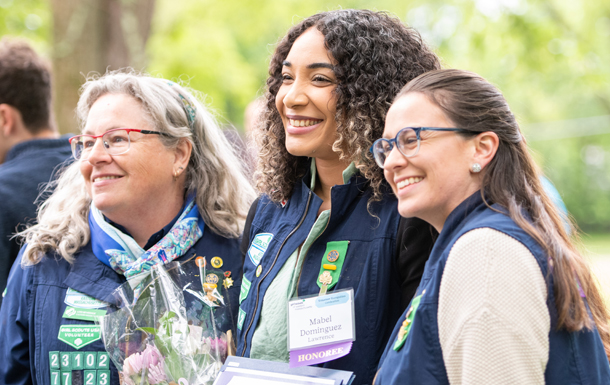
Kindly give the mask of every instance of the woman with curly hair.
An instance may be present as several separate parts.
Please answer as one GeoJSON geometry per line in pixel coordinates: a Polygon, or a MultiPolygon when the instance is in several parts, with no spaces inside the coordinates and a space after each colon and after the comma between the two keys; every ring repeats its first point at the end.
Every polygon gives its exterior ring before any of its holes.
{"type": "Polygon", "coordinates": [[[355,371],[357,383],[370,383],[383,348],[399,315],[409,302],[419,281],[433,241],[433,231],[427,223],[413,219],[401,219],[395,209],[397,203],[369,151],[370,146],[382,134],[385,115],[395,95],[408,81],[422,73],[439,68],[439,60],[423,42],[419,34],[389,15],[365,10],[340,10],[313,15],[292,28],[279,44],[271,60],[264,116],[257,128],[259,156],[257,186],[263,194],[252,207],[246,222],[242,246],[245,257],[238,321],[238,355],[287,362],[287,302],[293,298],[352,288],[354,295],[356,341],[348,355],[326,363],[324,367],[355,371]]]}

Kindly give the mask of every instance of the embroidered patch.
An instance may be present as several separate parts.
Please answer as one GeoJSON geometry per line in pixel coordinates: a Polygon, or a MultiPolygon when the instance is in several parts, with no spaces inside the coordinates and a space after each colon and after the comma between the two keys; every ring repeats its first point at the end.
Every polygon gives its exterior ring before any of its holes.
{"type": "Polygon", "coordinates": [[[410,330],[418,307],[422,298],[422,295],[425,294],[425,290],[421,295],[415,297],[412,301],[397,335],[397,338],[393,347],[393,350],[398,351],[403,347],[408,335],[410,330]]]}
{"type": "Polygon", "coordinates": [[[93,309],[107,307],[108,305],[107,303],[94,298],[79,292],[73,289],[68,288],[64,302],[66,305],[79,308],[93,309]]]}
{"type": "Polygon", "coordinates": [[[259,265],[261,259],[268,247],[274,235],[270,233],[262,233],[255,236],[248,250],[248,255],[250,259],[255,266],[259,265]]]}
{"type": "Polygon", "coordinates": [[[59,370],[60,368],[60,360],[59,351],[50,351],[49,354],[49,364],[51,369],[54,369],[59,370]]]}
{"type": "MultiPolygon", "coordinates": [[[[59,330],[58,339],[62,341],[76,349],[79,349],[101,338],[100,326],[94,325],[62,325],[59,330]]],[[[62,363],[61,361],[62,370],[64,370],[64,356],[61,357],[62,363]]]]}
{"type": "Polygon", "coordinates": [[[82,352],[71,352],[71,366],[72,370],[82,370],[84,367],[84,353],[82,352]]]}
{"type": "Polygon", "coordinates": [[[241,288],[240,292],[239,303],[240,304],[246,299],[249,293],[251,286],[251,282],[244,276],[242,280],[241,288]]]}
{"type": "Polygon", "coordinates": [[[238,329],[241,330],[242,330],[246,315],[246,313],[240,306],[239,311],[237,325],[238,329]]]}
{"type": "Polygon", "coordinates": [[[79,308],[68,306],[65,310],[62,318],[89,321],[96,321],[100,317],[104,316],[107,312],[106,310],[88,309],[79,308]]]}

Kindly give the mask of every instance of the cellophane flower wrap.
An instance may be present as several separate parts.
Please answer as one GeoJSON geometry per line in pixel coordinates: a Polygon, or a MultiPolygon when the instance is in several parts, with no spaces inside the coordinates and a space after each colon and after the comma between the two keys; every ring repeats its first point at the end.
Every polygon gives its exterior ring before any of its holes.
{"type": "Polygon", "coordinates": [[[220,270],[206,269],[204,260],[200,257],[185,263],[174,262],[169,264],[155,266],[150,274],[136,286],[127,282],[114,292],[112,299],[119,309],[99,319],[105,347],[117,369],[122,383],[126,385],[197,385],[212,384],[233,344],[231,336],[234,329],[231,320],[230,307],[227,303],[226,287],[228,276],[220,270]]]}

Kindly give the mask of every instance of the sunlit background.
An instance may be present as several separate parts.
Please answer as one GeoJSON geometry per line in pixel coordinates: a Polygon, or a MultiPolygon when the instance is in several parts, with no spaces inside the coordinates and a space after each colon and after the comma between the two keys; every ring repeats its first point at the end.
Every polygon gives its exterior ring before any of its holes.
{"type": "Polygon", "coordinates": [[[466,69],[479,73],[498,86],[505,94],[543,171],[555,185],[562,196],[570,213],[583,231],[586,251],[594,261],[600,281],[610,289],[610,70],[610,2],[605,0],[445,0],[309,1],[281,0],[0,0],[0,34],[27,37],[42,54],[53,62],[55,74],[55,112],[62,132],[77,132],[74,113],[79,88],[88,72],[131,66],[167,78],[189,82],[227,125],[243,131],[245,107],[263,92],[269,55],[290,26],[313,13],[340,8],[366,8],[388,11],[419,31],[441,57],[445,66],[466,69]]]}

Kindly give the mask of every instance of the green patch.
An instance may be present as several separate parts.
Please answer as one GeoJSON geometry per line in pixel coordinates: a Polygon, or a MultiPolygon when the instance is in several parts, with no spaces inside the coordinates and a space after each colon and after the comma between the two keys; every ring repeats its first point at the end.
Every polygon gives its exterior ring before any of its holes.
{"type": "Polygon", "coordinates": [[[251,282],[244,276],[242,280],[241,288],[240,293],[239,302],[240,306],[241,304],[247,297],[249,293],[251,286],[251,282]]]}
{"type": "Polygon", "coordinates": [[[239,330],[243,330],[242,329],[246,316],[246,312],[242,310],[241,306],[239,309],[238,320],[237,326],[239,330]]]}
{"type": "MultiPolygon", "coordinates": [[[[94,325],[62,325],[59,330],[58,339],[62,341],[76,349],[79,349],[101,338],[100,326],[94,325]]],[[[64,358],[62,352],[62,369],[64,369],[64,358]]]]}
{"type": "Polygon", "coordinates": [[[350,241],[335,241],[327,243],[326,250],[321,260],[321,264],[319,273],[318,275],[317,284],[321,289],[325,284],[327,285],[326,289],[329,290],[333,288],[337,283],[340,277],[348,247],[350,241]]]}
{"type": "Polygon", "coordinates": [[[79,308],[67,306],[62,317],[66,319],[71,319],[89,321],[96,321],[100,317],[104,316],[108,310],[87,309],[83,308],[79,308]]]}
{"type": "Polygon", "coordinates": [[[406,314],[405,319],[402,324],[400,328],[393,348],[395,351],[399,351],[403,347],[406,340],[410,331],[416,312],[421,300],[422,296],[421,294],[413,299],[409,308],[406,314]]]}

